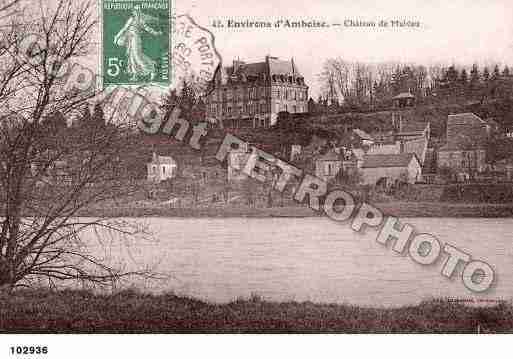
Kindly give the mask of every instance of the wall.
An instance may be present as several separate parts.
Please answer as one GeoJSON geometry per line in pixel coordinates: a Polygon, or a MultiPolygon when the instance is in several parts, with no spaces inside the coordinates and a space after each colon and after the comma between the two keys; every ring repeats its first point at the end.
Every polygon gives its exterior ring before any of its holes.
{"type": "Polygon", "coordinates": [[[400,154],[400,146],[399,142],[395,142],[397,143],[389,144],[375,144],[371,146],[368,152],[368,154],[400,154]]]}
{"type": "Polygon", "coordinates": [[[363,176],[363,184],[375,185],[378,180],[384,177],[394,180],[402,179],[403,173],[408,173],[408,183],[415,183],[420,175],[421,173],[421,168],[416,161],[412,160],[407,168],[405,167],[391,167],[369,168],[363,168],[361,169],[363,176]]]}
{"type": "Polygon", "coordinates": [[[486,154],[485,150],[478,150],[474,151],[438,151],[438,168],[445,167],[449,167],[455,170],[461,172],[468,172],[469,168],[468,163],[468,158],[470,158],[472,162],[472,166],[471,167],[473,171],[481,172],[486,170],[486,161],[485,163],[486,154]],[[465,158],[465,165],[462,164],[465,158]]]}
{"type": "Polygon", "coordinates": [[[148,163],[147,166],[147,177],[148,181],[159,182],[163,181],[167,179],[174,178],[176,175],[176,166],[169,164],[164,164],[156,165],[158,164],[148,163]]]}
{"type": "Polygon", "coordinates": [[[315,175],[319,178],[326,182],[328,182],[336,177],[341,169],[342,165],[342,161],[328,161],[318,160],[315,164],[315,175]],[[330,165],[331,167],[331,172],[328,172],[330,165]]]}

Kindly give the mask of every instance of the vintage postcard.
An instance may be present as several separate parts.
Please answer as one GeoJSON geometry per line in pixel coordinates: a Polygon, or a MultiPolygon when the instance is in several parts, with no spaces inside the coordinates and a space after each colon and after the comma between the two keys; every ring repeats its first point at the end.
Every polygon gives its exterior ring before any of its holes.
{"type": "MultiPolygon", "coordinates": [[[[240,333],[268,334],[393,333],[495,334],[513,332],[513,51],[513,5],[507,0],[316,1],[108,0],[0,0],[0,332],[9,334],[240,333]]],[[[2,350],[12,357],[34,355],[50,357],[55,345],[43,340],[11,342],[2,350]]]]}

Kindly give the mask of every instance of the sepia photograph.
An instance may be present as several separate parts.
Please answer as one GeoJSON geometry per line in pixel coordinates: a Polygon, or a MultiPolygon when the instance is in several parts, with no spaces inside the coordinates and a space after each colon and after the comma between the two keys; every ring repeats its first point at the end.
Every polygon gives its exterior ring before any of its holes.
{"type": "MultiPolygon", "coordinates": [[[[0,0],[0,350],[8,357],[69,357],[71,348],[57,355],[61,334],[110,334],[119,347],[132,340],[119,334],[145,334],[130,345],[146,343],[158,334],[365,334],[364,347],[377,334],[469,334],[473,335],[513,333],[513,5],[508,0],[315,1],[153,0],[0,0]]],[[[68,348],[82,346],[84,357],[112,357],[120,354],[99,351],[100,336],[71,336],[68,348]]],[[[127,347],[125,357],[149,355],[127,347]]]]}

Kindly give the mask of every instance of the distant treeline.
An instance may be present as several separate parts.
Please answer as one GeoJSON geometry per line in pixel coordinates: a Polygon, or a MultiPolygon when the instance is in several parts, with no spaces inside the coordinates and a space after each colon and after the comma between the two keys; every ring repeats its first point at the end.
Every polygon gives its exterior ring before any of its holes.
{"type": "Polygon", "coordinates": [[[512,91],[513,77],[509,66],[502,66],[496,65],[480,67],[476,64],[470,67],[452,65],[448,66],[392,63],[376,63],[349,62],[339,58],[332,58],[325,61],[319,80],[321,84],[321,94],[317,100],[317,104],[338,105],[358,110],[381,108],[389,104],[392,97],[402,92],[410,92],[422,103],[436,102],[443,99],[450,100],[460,98],[483,100],[491,98],[512,97],[512,91]]]}

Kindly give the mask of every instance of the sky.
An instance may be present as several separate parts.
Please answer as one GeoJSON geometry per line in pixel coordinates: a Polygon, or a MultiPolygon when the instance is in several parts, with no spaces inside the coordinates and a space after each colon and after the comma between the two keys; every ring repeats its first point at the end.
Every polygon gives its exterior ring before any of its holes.
{"type": "Polygon", "coordinates": [[[188,13],[201,25],[210,30],[216,38],[216,46],[226,64],[237,58],[249,61],[262,61],[266,54],[286,59],[293,57],[311,88],[311,95],[316,96],[319,90],[317,78],[326,59],[339,56],[347,60],[356,60],[368,62],[391,61],[412,62],[426,64],[434,63],[467,65],[476,62],[483,64],[496,63],[513,65],[513,2],[509,0],[407,0],[387,1],[367,0],[353,1],[341,0],[295,1],[287,0],[275,1],[265,0],[251,1],[229,0],[178,0],[175,6],[177,14],[188,13]],[[337,26],[324,29],[221,29],[212,27],[213,20],[275,20],[285,18],[292,20],[305,20],[316,19],[333,23],[343,23],[348,19],[364,21],[397,20],[420,21],[420,27],[410,28],[370,28],[337,26]]]}
{"type": "MultiPolygon", "coordinates": [[[[173,0],[176,15],[188,14],[199,24],[213,33],[217,50],[220,54],[225,65],[230,65],[235,57],[247,62],[263,61],[266,55],[287,59],[293,59],[310,87],[310,95],[315,98],[319,91],[318,75],[321,71],[323,62],[330,57],[340,57],[349,61],[356,60],[366,62],[396,61],[428,65],[432,63],[470,65],[475,62],[482,65],[495,63],[513,65],[513,2],[509,0],[379,0],[317,0],[313,1],[289,0],[173,0]],[[214,28],[212,24],[216,19],[226,24],[227,19],[238,21],[274,21],[282,19],[311,21],[316,20],[342,24],[349,19],[354,21],[407,20],[420,22],[420,27],[408,28],[380,28],[333,26],[326,28],[300,29],[271,28],[259,29],[214,28]]],[[[98,55],[91,57],[87,62],[93,66],[98,62],[98,55]]],[[[98,37],[97,46],[101,45],[98,37]]]]}

